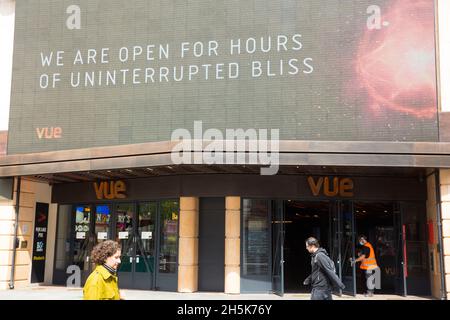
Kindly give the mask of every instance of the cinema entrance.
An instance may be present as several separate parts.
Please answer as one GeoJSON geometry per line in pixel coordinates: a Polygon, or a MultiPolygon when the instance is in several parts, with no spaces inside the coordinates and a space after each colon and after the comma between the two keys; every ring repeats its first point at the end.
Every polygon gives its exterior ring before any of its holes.
{"type": "Polygon", "coordinates": [[[358,235],[365,235],[374,248],[382,279],[375,294],[393,294],[405,296],[409,294],[427,295],[431,292],[428,278],[426,233],[425,210],[421,202],[381,201],[375,202],[347,200],[310,201],[294,200],[277,200],[273,202],[272,217],[272,270],[273,292],[280,295],[287,293],[306,293],[311,289],[302,285],[304,280],[311,272],[309,253],[305,249],[305,239],[312,236],[320,240],[321,246],[326,249],[335,264],[337,273],[346,287],[342,292],[336,291],[336,293],[354,296],[366,292],[366,279],[358,264],[354,265],[350,261],[360,254],[362,248],[358,243],[358,235]]]}
{"type": "Polygon", "coordinates": [[[120,243],[121,249],[121,262],[118,272],[121,288],[134,289],[176,291],[177,287],[178,265],[178,229],[179,199],[135,201],[64,205],[60,205],[59,211],[57,251],[53,282],[57,284],[65,284],[68,280],[67,270],[80,269],[82,286],[94,267],[90,260],[90,254],[94,246],[101,241],[112,239],[120,243]]]}

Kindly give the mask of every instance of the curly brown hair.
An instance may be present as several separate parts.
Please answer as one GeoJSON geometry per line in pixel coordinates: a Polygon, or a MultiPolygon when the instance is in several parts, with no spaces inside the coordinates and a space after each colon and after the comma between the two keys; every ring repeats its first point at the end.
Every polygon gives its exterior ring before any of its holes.
{"type": "Polygon", "coordinates": [[[97,265],[101,265],[105,263],[107,258],[108,258],[114,255],[117,251],[121,249],[120,245],[116,242],[112,240],[106,240],[106,241],[98,243],[93,249],[91,253],[91,258],[93,263],[97,265]]]}

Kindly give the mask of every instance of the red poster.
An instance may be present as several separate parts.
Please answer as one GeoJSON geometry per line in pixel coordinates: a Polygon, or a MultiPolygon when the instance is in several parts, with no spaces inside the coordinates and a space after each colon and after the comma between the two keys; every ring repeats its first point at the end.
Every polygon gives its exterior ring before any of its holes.
{"type": "Polygon", "coordinates": [[[434,224],[432,220],[430,220],[427,222],[428,230],[428,243],[431,244],[435,244],[434,229],[434,224]]]}

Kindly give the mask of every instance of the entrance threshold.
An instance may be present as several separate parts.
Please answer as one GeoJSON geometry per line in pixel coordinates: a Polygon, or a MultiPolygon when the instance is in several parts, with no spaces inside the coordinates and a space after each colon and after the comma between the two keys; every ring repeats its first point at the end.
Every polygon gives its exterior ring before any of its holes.
{"type": "MultiPolygon", "coordinates": [[[[299,294],[291,293],[286,294],[282,297],[274,294],[265,293],[245,294],[230,294],[214,292],[206,292],[184,293],[161,291],[133,290],[125,289],[120,289],[122,296],[127,300],[309,300],[311,296],[307,293],[303,293],[299,294]]],[[[30,286],[14,289],[16,290],[0,290],[0,300],[82,300],[82,288],[75,288],[60,286],[51,286],[40,286],[38,290],[35,286],[30,286]]],[[[344,295],[340,297],[333,295],[333,300],[435,300],[431,297],[409,296],[405,297],[394,295],[381,295],[376,295],[372,298],[367,298],[362,295],[358,295],[355,297],[344,295]]]]}
{"type": "MultiPolygon", "coordinates": [[[[333,300],[348,300],[346,301],[353,300],[437,300],[432,297],[413,296],[409,296],[403,297],[405,296],[394,295],[376,294],[372,297],[366,297],[362,294],[357,294],[356,296],[344,295],[341,296],[333,295],[333,300]]],[[[283,298],[290,300],[294,299],[309,299],[311,294],[306,294],[302,293],[298,294],[292,293],[294,294],[285,294],[283,298]]]]}

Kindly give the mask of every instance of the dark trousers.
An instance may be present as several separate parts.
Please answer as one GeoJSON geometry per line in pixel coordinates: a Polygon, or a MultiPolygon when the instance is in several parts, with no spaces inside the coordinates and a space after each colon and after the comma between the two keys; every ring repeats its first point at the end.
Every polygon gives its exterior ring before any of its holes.
{"type": "Polygon", "coordinates": [[[332,292],[330,289],[314,288],[313,287],[311,294],[311,300],[333,300],[332,297],[332,292]]]}

